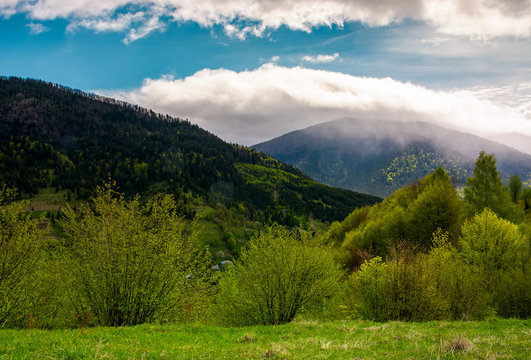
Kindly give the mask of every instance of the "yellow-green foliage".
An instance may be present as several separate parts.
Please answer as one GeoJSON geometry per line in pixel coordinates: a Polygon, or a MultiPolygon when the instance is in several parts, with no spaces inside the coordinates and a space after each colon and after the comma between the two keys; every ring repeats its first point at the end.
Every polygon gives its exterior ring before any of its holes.
{"type": "Polygon", "coordinates": [[[395,252],[389,260],[384,263],[378,256],[363,264],[359,270],[351,275],[350,284],[351,295],[348,308],[355,314],[369,320],[385,321],[392,320],[421,321],[439,319],[466,319],[482,317],[488,310],[485,289],[480,282],[480,278],[471,274],[465,266],[454,258],[447,256],[444,269],[438,257],[431,254],[413,254],[410,249],[403,249],[395,252]]]}
{"type": "Polygon", "coordinates": [[[467,320],[481,318],[488,314],[492,309],[490,302],[490,296],[484,283],[480,273],[475,268],[470,266],[464,262],[461,255],[458,250],[449,240],[448,233],[437,230],[433,236],[433,246],[428,255],[419,255],[424,257],[429,269],[430,277],[436,290],[437,297],[443,310],[444,317],[451,319],[467,320]]]}
{"type": "Polygon", "coordinates": [[[530,239],[525,225],[521,226],[522,231],[514,224],[500,218],[488,208],[465,223],[462,228],[463,235],[459,243],[461,249],[460,254],[464,262],[470,266],[481,277],[481,281],[492,298],[492,304],[499,314],[505,316],[514,316],[527,317],[531,315],[531,272],[530,239]]]}
{"type": "Polygon", "coordinates": [[[354,273],[351,278],[350,310],[368,319],[388,320],[393,319],[412,320],[481,318],[494,312],[503,316],[527,317],[531,315],[531,266],[530,231],[528,225],[523,223],[518,226],[500,217],[481,202],[469,202],[473,199],[481,200],[481,192],[493,192],[491,202],[499,210],[515,209],[503,213],[510,215],[521,211],[520,204],[512,204],[496,173],[495,159],[482,153],[475,169],[475,178],[469,182],[467,193],[469,204],[477,204],[480,212],[465,221],[465,204],[457,196],[444,170],[439,169],[417,183],[399,190],[379,204],[353,212],[341,223],[333,223],[326,237],[331,242],[340,245],[344,252],[343,262],[354,270],[362,263],[360,270],[354,273]],[[373,255],[386,258],[385,262],[378,258],[370,260],[373,255]]]}
{"type": "Polygon", "coordinates": [[[384,174],[386,181],[390,184],[403,182],[404,180],[422,176],[428,172],[432,172],[440,167],[453,174],[459,178],[467,176],[467,170],[464,169],[462,174],[457,165],[459,163],[463,160],[454,158],[450,154],[446,154],[446,157],[441,157],[433,152],[421,150],[416,153],[405,153],[393,159],[387,169],[384,170],[384,174]]]}
{"type": "Polygon", "coordinates": [[[358,271],[351,275],[349,309],[354,313],[368,319],[383,321],[388,320],[475,319],[494,313],[507,317],[516,316],[525,318],[531,316],[531,268],[529,244],[529,238],[520,231],[517,226],[496,216],[491,210],[487,209],[464,223],[462,230],[463,234],[456,248],[449,240],[447,232],[436,231],[433,236],[433,246],[428,253],[416,253],[406,245],[397,247],[386,262],[377,257],[363,263],[358,271]]]}
{"type": "Polygon", "coordinates": [[[499,217],[491,210],[487,208],[480,213],[465,222],[462,227],[462,236],[459,242],[463,259],[469,264],[477,267],[483,271],[490,273],[491,279],[497,272],[516,267],[521,267],[527,259],[528,251],[528,241],[515,224],[499,217]]]}
{"type": "Polygon", "coordinates": [[[387,299],[385,298],[387,289],[387,264],[383,262],[382,257],[376,257],[363,263],[358,271],[352,275],[349,284],[351,296],[348,302],[350,310],[366,319],[370,319],[374,321],[382,321],[386,319],[388,315],[388,310],[389,304],[387,299]]]}
{"type": "Polygon", "coordinates": [[[249,164],[245,163],[238,164],[238,168],[242,171],[247,182],[254,183],[262,183],[267,184],[272,186],[277,184],[294,183],[300,183],[303,179],[300,177],[295,175],[279,169],[269,168],[262,165],[249,164]]]}
{"type": "Polygon", "coordinates": [[[42,237],[43,232],[40,226],[42,219],[32,219],[25,211],[28,205],[28,201],[10,201],[15,195],[14,191],[4,188],[0,188],[0,326],[21,326],[29,319],[32,306],[37,297],[36,295],[39,284],[37,275],[43,266],[42,237]]]}
{"type": "Polygon", "coordinates": [[[279,226],[273,226],[263,231],[257,236],[251,239],[241,254],[240,259],[220,279],[215,311],[225,324],[250,325],[262,324],[269,325],[291,322],[297,314],[305,308],[317,306],[340,292],[343,274],[335,260],[332,250],[306,232],[300,231],[291,232],[279,226]]]}
{"type": "Polygon", "coordinates": [[[72,296],[79,314],[88,314],[96,323],[113,326],[130,325],[157,320],[166,321],[173,319],[194,306],[199,294],[202,301],[208,298],[205,292],[208,288],[208,279],[210,260],[208,255],[198,242],[194,233],[186,233],[184,221],[176,215],[175,201],[168,195],[158,195],[142,205],[137,197],[129,201],[106,185],[98,190],[92,204],[82,203],[77,210],[67,209],[61,222],[67,258],[66,275],[73,280],[72,296]]]}
{"type": "Polygon", "coordinates": [[[404,247],[395,250],[391,258],[385,264],[379,256],[361,265],[360,270],[352,274],[350,281],[351,292],[350,309],[365,318],[380,321],[395,320],[418,321],[447,318],[446,304],[437,288],[437,284],[433,278],[433,274],[426,256],[415,255],[411,249],[404,247]]]}
{"type": "MultiPolygon", "coordinates": [[[[439,229],[449,232],[452,241],[456,241],[459,233],[459,226],[463,211],[463,205],[444,170],[440,167],[433,174],[427,176],[419,182],[398,190],[392,195],[379,204],[356,210],[352,213],[341,223],[334,223],[325,237],[329,242],[340,244],[347,254],[355,254],[360,251],[366,251],[373,255],[387,256],[391,247],[402,241],[407,241],[421,248],[426,249],[430,247],[432,233],[439,229]]],[[[347,256],[346,263],[354,267],[359,266],[355,261],[350,261],[347,256]]]]}

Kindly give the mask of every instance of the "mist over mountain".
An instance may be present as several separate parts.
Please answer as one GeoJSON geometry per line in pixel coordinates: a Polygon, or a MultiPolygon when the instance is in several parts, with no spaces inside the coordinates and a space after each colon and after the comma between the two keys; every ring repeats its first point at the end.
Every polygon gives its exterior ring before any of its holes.
{"type": "Polygon", "coordinates": [[[517,174],[526,181],[531,178],[531,156],[509,147],[477,136],[443,128],[432,124],[420,122],[403,122],[367,120],[352,118],[343,118],[289,133],[252,147],[281,161],[294,166],[316,179],[330,185],[381,196],[387,196],[397,189],[433,171],[440,166],[446,169],[456,185],[464,185],[466,179],[472,172],[475,160],[481,150],[495,154],[498,161],[498,167],[503,179],[507,180],[510,175],[517,174]]]}
{"type": "Polygon", "coordinates": [[[516,133],[512,132],[513,133],[504,133],[492,135],[488,136],[487,138],[496,142],[506,144],[510,144],[510,148],[511,147],[520,151],[527,154],[531,154],[531,137],[520,133],[516,133]]]}
{"type": "Polygon", "coordinates": [[[343,219],[354,208],[379,201],[376,197],[319,184],[295,168],[275,160],[264,154],[243,146],[229,144],[197,126],[185,121],[112,99],[88,94],[41,81],[16,78],[0,78],[0,186],[16,187],[23,196],[31,197],[43,188],[52,188],[56,191],[66,191],[71,199],[89,199],[94,192],[95,187],[110,179],[115,180],[120,191],[129,196],[136,194],[148,195],[160,192],[174,194],[178,200],[191,196],[202,199],[212,205],[241,206],[251,218],[289,224],[295,216],[310,216],[327,221],[343,219]]]}

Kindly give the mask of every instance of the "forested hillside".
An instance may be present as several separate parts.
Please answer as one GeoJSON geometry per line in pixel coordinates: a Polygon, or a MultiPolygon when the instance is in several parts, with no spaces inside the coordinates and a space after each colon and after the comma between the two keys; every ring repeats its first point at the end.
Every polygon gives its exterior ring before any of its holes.
{"type": "Polygon", "coordinates": [[[496,154],[499,169],[503,180],[507,183],[511,175],[518,174],[525,182],[531,178],[531,156],[506,146],[472,135],[446,129],[431,124],[419,122],[374,121],[346,118],[325,123],[289,133],[252,147],[281,161],[294,166],[321,182],[334,186],[373,194],[384,197],[389,195],[398,189],[432,172],[440,166],[446,170],[456,186],[463,186],[471,172],[478,153],[483,150],[496,154]]]}
{"type": "Polygon", "coordinates": [[[116,180],[119,190],[129,196],[138,193],[146,195],[162,192],[174,194],[179,202],[186,201],[186,194],[212,204],[221,203],[228,207],[241,204],[251,219],[292,224],[296,217],[312,215],[316,218],[327,221],[341,219],[355,208],[379,201],[376,197],[333,188],[317,183],[295,168],[275,160],[261,153],[242,146],[229,144],[185,120],[178,119],[129,104],[40,81],[15,78],[0,78],[0,185],[17,188],[23,196],[30,197],[43,188],[52,188],[56,191],[64,191],[68,200],[89,199],[96,186],[109,179],[116,180]]]}

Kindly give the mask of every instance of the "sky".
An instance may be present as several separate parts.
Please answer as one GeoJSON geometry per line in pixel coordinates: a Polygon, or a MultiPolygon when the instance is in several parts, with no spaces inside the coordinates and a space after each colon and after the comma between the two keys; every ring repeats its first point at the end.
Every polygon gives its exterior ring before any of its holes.
{"type": "Polygon", "coordinates": [[[308,126],[346,116],[402,121],[420,120],[483,136],[514,132],[531,136],[531,0],[150,0],[0,0],[0,75],[35,78],[123,100],[191,121],[231,142],[250,145],[308,126]]]}

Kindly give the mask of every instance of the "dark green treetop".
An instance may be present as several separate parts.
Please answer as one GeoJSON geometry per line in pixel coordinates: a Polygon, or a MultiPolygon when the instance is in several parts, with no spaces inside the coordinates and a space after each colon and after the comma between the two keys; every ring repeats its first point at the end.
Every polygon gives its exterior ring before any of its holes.
{"type": "Polygon", "coordinates": [[[494,154],[486,154],[485,151],[481,151],[475,163],[474,176],[467,179],[467,184],[464,190],[465,196],[465,200],[468,205],[471,212],[478,213],[488,207],[501,217],[517,222],[520,220],[523,214],[511,203],[509,193],[506,187],[503,186],[501,178],[496,166],[496,159],[494,154]]]}
{"type": "Polygon", "coordinates": [[[517,202],[522,191],[522,182],[520,178],[517,174],[514,174],[510,179],[509,187],[510,197],[511,195],[511,200],[515,203],[517,202]]]}

